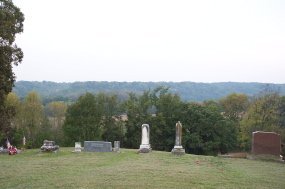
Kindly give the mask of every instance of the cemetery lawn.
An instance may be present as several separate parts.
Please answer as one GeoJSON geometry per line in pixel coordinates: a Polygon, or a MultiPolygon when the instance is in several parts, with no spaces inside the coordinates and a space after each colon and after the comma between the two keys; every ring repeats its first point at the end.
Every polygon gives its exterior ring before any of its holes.
{"type": "Polygon", "coordinates": [[[246,188],[252,189],[273,188],[285,188],[285,164],[277,162],[269,161],[241,159],[235,159],[187,154],[181,157],[175,156],[168,152],[162,152],[156,151],[146,154],[136,154],[137,150],[121,149],[121,153],[92,153],[88,152],[74,153],[70,152],[75,148],[60,148],[59,153],[40,153],[39,150],[26,150],[21,153],[14,156],[10,156],[5,154],[0,154],[1,169],[0,170],[0,189],[9,188],[17,189],[32,188],[64,188],[68,189],[75,188],[128,188],[132,189],[139,188],[159,188],[163,189],[168,188],[246,188]]]}

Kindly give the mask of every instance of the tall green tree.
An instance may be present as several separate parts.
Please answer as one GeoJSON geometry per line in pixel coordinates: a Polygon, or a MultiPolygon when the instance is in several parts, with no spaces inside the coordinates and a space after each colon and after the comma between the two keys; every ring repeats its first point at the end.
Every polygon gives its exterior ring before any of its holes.
{"type": "Polygon", "coordinates": [[[46,108],[46,112],[49,117],[54,118],[53,121],[53,127],[58,127],[63,124],[64,119],[67,108],[67,106],[64,102],[58,101],[54,101],[49,103],[48,103],[46,108]]]}
{"type": "Polygon", "coordinates": [[[156,111],[155,113],[155,117],[152,117],[151,124],[152,125],[151,140],[153,148],[159,150],[170,151],[173,147],[175,139],[175,128],[176,122],[180,121],[182,118],[181,110],[182,111],[183,104],[178,95],[169,93],[167,88],[162,87],[156,89],[152,92],[153,102],[156,111]]]}
{"type": "MultiPolygon", "coordinates": [[[[285,144],[285,96],[282,96],[280,99],[279,112],[279,122],[281,133],[280,131],[281,135],[282,143],[285,144]]],[[[285,156],[285,145],[283,145],[282,148],[282,154],[284,158],[285,156]]]]}
{"type": "Polygon", "coordinates": [[[182,123],[183,123],[184,132],[183,133],[183,144],[185,147],[186,152],[191,153],[198,154],[215,155],[220,152],[226,152],[233,149],[236,144],[236,136],[235,128],[232,122],[228,119],[221,115],[221,114],[217,107],[210,105],[208,106],[204,104],[190,103],[186,106],[184,106],[182,123]]]}
{"type": "Polygon", "coordinates": [[[153,149],[158,150],[170,151],[173,147],[175,139],[175,126],[176,122],[180,120],[182,116],[181,109],[183,104],[181,101],[179,96],[168,92],[168,88],[162,87],[158,87],[151,91],[146,91],[141,95],[130,94],[128,99],[125,103],[125,112],[127,113],[128,119],[126,122],[126,126],[127,132],[125,136],[126,140],[126,147],[133,148],[138,148],[140,144],[141,140],[141,125],[145,123],[150,124],[150,142],[153,149]]]}
{"type": "Polygon", "coordinates": [[[58,101],[53,101],[46,105],[45,112],[50,124],[51,124],[51,129],[52,137],[51,139],[56,141],[56,143],[60,145],[63,143],[64,137],[63,131],[62,127],[64,123],[66,110],[67,110],[67,106],[64,102],[58,101]]]}
{"type": "MultiPolygon", "coordinates": [[[[280,104],[278,109],[279,113],[279,123],[281,128],[285,129],[285,96],[281,96],[283,97],[280,97],[280,104]]],[[[285,141],[285,138],[284,139],[285,141]]]]}
{"type": "Polygon", "coordinates": [[[220,101],[221,106],[222,105],[224,111],[224,115],[232,120],[237,122],[241,120],[242,116],[245,112],[246,111],[249,104],[248,98],[246,95],[242,94],[233,93],[224,98],[223,97],[220,101]]]}
{"type": "Polygon", "coordinates": [[[150,110],[152,106],[150,95],[150,91],[146,91],[140,96],[130,92],[128,100],[123,105],[128,118],[125,125],[126,127],[126,132],[125,137],[124,146],[128,148],[138,148],[140,144],[141,140],[141,128],[142,124],[146,123],[150,123],[149,122],[151,118],[151,114],[150,110]]]}
{"type": "Polygon", "coordinates": [[[15,6],[11,0],[0,0],[0,138],[2,135],[2,138],[9,133],[10,127],[10,120],[13,115],[7,109],[4,104],[5,99],[8,93],[11,92],[15,81],[15,76],[12,69],[12,65],[17,65],[21,62],[23,57],[23,53],[19,47],[14,43],[16,34],[23,32],[23,26],[24,16],[18,7],[15,6]]]}
{"type": "Polygon", "coordinates": [[[120,114],[121,106],[119,101],[117,95],[98,94],[97,96],[99,101],[103,103],[104,113],[103,120],[102,118],[103,131],[102,136],[103,140],[108,141],[114,141],[119,140],[123,142],[123,138],[125,133],[125,127],[124,123],[120,118],[120,114]]]}
{"type": "Polygon", "coordinates": [[[21,111],[21,102],[19,98],[15,93],[11,92],[7,95],[5,102],[5,106],[8,112],[11,112],[8,114],[15,115],[14,117],[11,117],[10,124],[11,122],[11,127],[18,128],[19,126],[19,120],[17,120],[17,115],[19,115],[21,111]]]}
{"type": "Polygon", "coordinates": [[[109,141],[122,140],[125,132],[125,126],[119,115],[120,109],[120,103],[116,95],[101,93],[94,95],[90,93],[86,93],[86,94],[80,97],[75,103],[68,107],[65,122],[63,126],[63,130],[66,138],[66,143],[69,145],[74,145],[74,142],[78,141],[91,140],[104,140],[109,141]]]}
{"type": "Polygon", "coordinates": [[[219,102],[221,104],[223,113],[224,116],[229,119],[232,120],[235,125],[236,129],[237,145],[237,149],[239,149],[243,146],[242,143],[243,143],[242,140],[240,133],[241,133],[241,128],[240,123],[246,113],[247,109],[249,105],[249,101],[248,97],[244,94],[240,94],[234,93],[229,95],[224,98],[220,99],[219,102]]]}
{"type": "Polygon", "coordinates": [[[47,119],[44,114],[44,109],[39,95],[35,92],[30,92],[25,98],[22,104],[21,113],[20,112],[21,127],[23,131],[23,135],[26,137],[27,141],[27,146],[30,147],[37,147],[41,145],[43,140],[49,138],[50,136],[50,126],[47,119]]]}
{"type": "Polygon", "coordinates": [[[8,94],[5,101],[5,105],[6,111],[10,116],[6,117],[10,120],[6,120],[8,121],[10,125],[9,130],[11,132],[7,133],[6,132],[6,136],[14,145],[18,145],[20,141],[18,133],[20,124],[20,120],[18,119],[21,112],[21,104],[20,100],[16,94],[11,92],[11,93],[8,94]]]}
{"type": "Polygon", "coordinates": [[[63,126],[63,130],[66,137],[66,141],[67,145],[74,145],[74,142],[78,141],[91,140],[101,140],[102,136],[102,118],[104,114],[104,110],[102,105],[94,95],[90,93],[86,93],[86,94],[82,96],[73,104],[69,106],[67,110],[65,122],[63,126]]]}
{"type": "Polygon", "coordinates": [[[241,122],[241,130],[240,137],[242,142],[241,147],[247,150],[250,148],[252,132],[257,131],[264,131],[279,132],[280,130],[280,113],[279,109],[280,105],[280,98],[278,93],[274,92],[269,92],[256,97],[251,103],[244,117],[241,122]]]}

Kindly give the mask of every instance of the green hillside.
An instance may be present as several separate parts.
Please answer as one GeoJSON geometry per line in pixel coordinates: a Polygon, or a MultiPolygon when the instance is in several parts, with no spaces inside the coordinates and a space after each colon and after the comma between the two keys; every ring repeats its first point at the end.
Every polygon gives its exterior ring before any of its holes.
{"type": "Polygon", "coordinates": [[[31,150],[27,150],[20,154],[14,156],[0,155],[1,167],[0,172],[1,184],[1,188],[7,188],[20,189],[27,188],[31,189],[52,188],[64,188],[69,189],[76,188],[128,188],[132,189],[137,188],[160,188],[162,189],[183,188],[248,188],[253,189],[268,188],[272,189],[277,188],[285,188],[285,183],[283,178],[285,174],[285,167],[283,163],[265,161],[242,159],[233,159],[208,156],[200,156],[188,154],[180,157],[174,156],[168,152],[153,151],[147,154],[137,154],[135,150],[121,149],[121,153],[115,153],[111,152],[103,153],[92,153],[88,152],[74,153],[70,152],[75,148],[61,148],[58,153],[38,153],[39,149],[31,150]]]}

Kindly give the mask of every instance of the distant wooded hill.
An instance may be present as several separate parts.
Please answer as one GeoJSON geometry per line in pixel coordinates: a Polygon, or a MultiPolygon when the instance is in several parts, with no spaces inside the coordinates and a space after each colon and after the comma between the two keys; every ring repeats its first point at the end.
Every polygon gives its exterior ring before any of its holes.
{"type": "Polygon", "coordinates": [[[64,83],[60,83],[45,81],[41,82],[31,81],[17,81],[13,90],[20,98],[25,97],[29,91],[36,91],[42,98],[44,103],[57,100],[64,101],[75,101],[79,96],[88,92],[95,94],[101,92],[117,94],[120,98],[125,99],[130,92],[141,94],[143,91],[150,90],[160,86],[169,87],[169,92],[178,94],[182,100],[189,101],[199,101],[219,99],[233,93],[242,93],[251,96],[257,95],[262,92],[268,90],[280,92],[280,95],[285,95],[285,84],[248,83],[229,82],[211,83],[180,82],[122,82],[90,81],[82,82],[64,83]]]}

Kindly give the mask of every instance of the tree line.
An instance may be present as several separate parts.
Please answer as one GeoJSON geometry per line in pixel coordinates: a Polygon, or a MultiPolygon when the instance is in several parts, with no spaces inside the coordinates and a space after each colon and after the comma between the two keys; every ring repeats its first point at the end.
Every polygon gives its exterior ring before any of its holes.
{"type": "Polygon", "coordinates": [[[187,153],[211,155],[215,155],[218,153],[225,153],[231,151],[250,150],[252,132],[257,130],[268,131],[273,131],[281,134],[284,143],[285,134],[285,97],[273,91],[267,91],[257,96],[249,98],[247,95],[234,93],[216,101],[192,102],[182,101],[179,95],[170,93],[167,87],[159,87],[152,90],[145,91],[140,95],[133,93],[129,93],[127,100],[120,100],[116,94],[112,94],[102,93],[96,94],[87,93],[79,97],[74,103],[68,104],[64,102],[56,101],[43,105],[39,95],[35,92],[31,92],[22,100],[14,93],[8,94],[5,103],[7,110],[13,115],[9,121],[9,125],[6,129],[1,131],[1,135],[2,143],[7,137],[15,144],[21,147],[23,135],[27,140],[26,148],[38,148],[42,143],[44,139],[54,140],[62,146],[74,146],[74,142],[88,140],[121,141],[121,147],[135,149],[139,147],[141,140],[141,125],[147,122],[150,126],[150,142],[154,150],[171,151],[174,145],[175,135],[175,125],[178,120],[183,124],[183,134],[182,143],[187,153]]]}
{"type": "Polygon", "coordinates": [[[205,100],[211,99],[216,100],[233,93],[241,93],[249,96],[253,96],[258,94],[265,89],[269,87],[277,91],[282,95],[285,95],[285,84],[275,84],[235,82],[206,83],[186,82],[118,82],[96,81],[75,82],[69,83],[59,83],[47,81],[37,82],[39,81],[17,81],[13,90],[20,98],[24,97],[32,90],[37,91],[42,98],[44,104],[57,100],[64,101],[72,101],[76,100],[87,91],[94,94],[97,94],[101,92],[108,93],[116,93],[119,99],[126,100],[128,97],[128,93],[133,92],[133,93],[142,94],[144,90],[152,89],[152,90],[160,86],[165,86],[169,87],[169,92],[174,94],[177,93],[183,101],[203,102],[205,100]]]}

